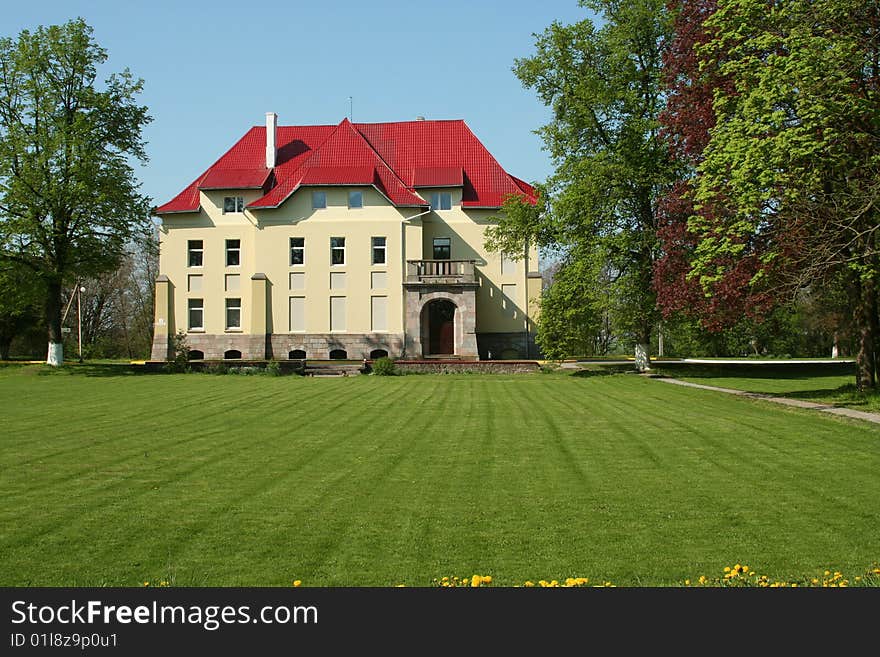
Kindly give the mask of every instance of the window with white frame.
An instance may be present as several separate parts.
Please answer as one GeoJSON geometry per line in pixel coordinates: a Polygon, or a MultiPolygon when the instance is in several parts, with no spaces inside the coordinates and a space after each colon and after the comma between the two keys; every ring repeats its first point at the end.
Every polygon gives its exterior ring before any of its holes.
{"type": "Polygon", "coordinates": [[[188,326],[189,330],[204,330],[204,306],[203,299],[199,298],[192,298],[188,300],[188,326]]]}
{"type": "Polygon", "coordinates": [[[240,244],[240,240],[236,239],[228,239],[225,241],[226,249],[226,267],[241,266],[240,256],[241,251],[240,244]]]}
{"type": "Polygon", "coordinates": [[[375,265],[386,264],[386,237],[372,237],[372,264],[375,265]]]}
{"type": "Polygon", "coordinates": [[[312,191],[312,209],[323,209],[327,207],[326,192],[322,191],[312,191]]]}
{"type": "Polygon", "coordinates": [[[351,209],[358,209],[363,207],[363,196],[362,191],[358,190],[351,190],[348,194],[348,207],[351,209]]]}
{"type": "Polygon", "coordinates": [[[345,237],[330,237],[331,265],[345,265],[345,237]]]}
{"type": "Polygon", "coordinates": [[[451,210],[451,193],[447,192],[435,192],[431,194],[431,210],[437,211],[438,210],[451,210]]]}
{"type": "Polygon", "coordinates": [[[229,213],[241,213],[244,209],[244,204],[243,197],[239,196],[233,197],[224,197],[223,210],[224,214],[229,213]]]}
{"type": "Polygon", "coordinates": [[[203,267],[203,240],[188,240],[188,267],[203,267]]]}
{"type": "Polygon", "coordinates": [[[226,330],[237,330],[241,329],[241,298],[227,298],[225,301],[226,325],[226,330]]]}
{"type": "Polygon", "coordinates": [[[305,241],[303,237],[290,237],[290,266],[304,265],[304,243],[305,241]]]}

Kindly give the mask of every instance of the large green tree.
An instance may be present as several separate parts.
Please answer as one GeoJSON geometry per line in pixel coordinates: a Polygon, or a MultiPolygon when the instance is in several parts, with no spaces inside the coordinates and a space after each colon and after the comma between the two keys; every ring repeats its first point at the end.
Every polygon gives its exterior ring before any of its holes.
{"type": "Polygon", "coordinates": [[[877,384],[878,296],[880,257],[877,232],[880,227],[880,1],[871,0],[717,0],[717,10],[704,21],[710,38],[698,48],[702,71],[713,70],[730,83],[716,88],[713,101],[715,120],[693,184],[696,211],[689,221],[689,230],[699,238],[692,271],[709,293],[747,261],[755,263],[751,277],[743,283],[756,292],[776,296],[845,283],[858,335],[857,385],[865,389],[877,384]],[[727,209],[722,213],[704,211],[721,205],[727,209]]]}
{"type": "MultiPolygon", "coordinates": [[[[516,254],[523,239],[562,250],[567,259],[604,260],[607,267],[580,266],[580,272],[604,272],[621,292],[615,302],[624,308],[616,316],[624,322],[616,328],[636,344],[636,352],[647,353],[658,317],[652,282],[653,264],[657,256],[657,201],[675,176],[666,143],[659,136],[658,117],[664,105],[661,83],[662,53],[671,31],[664,0],[581,0],[580,4],[600,17],[601,27],[588,18],[572,25],[553,24],[537,37],[535,55],[517,60],[514,71],[526,87],[535,89],[540,99],[552,109],[552,121],[538,130],[554,162],[555,172],[541,189],[543,203],[533,208],[511,199],[498,226],[488,232],[488,247],[516,254]]],[[[590,285],[605,285],[604,281],[595,278],[590,285]]]]}
{"type": "Polygon", "coordinates": [[[128,242],[148,228],[149,201],[140,193],[131,160],[146,161],[142,129],[150,120],[146,107],[137,104],[135,97],[142,89],[142,81],[134,78],[127,69],[99,83],[97,70],[107,59],[106,51],[92,39],[92,29],[81,18],[62,25],[21,32],[16,39],[0,38],[0,259],[26,267],[45,289],[44,313],[48,331],[48,363],[55,365],[62,363],[62,285],[116,268],[128,242]]]}
{"type": "Polygon", "coordinates": [[[8,262],[0,266],[0,361],[10,358],[10,347],[14,339],[31,327],[39,323],[44,292],[39,283],[29,270],[23,266],[8,262]]]}

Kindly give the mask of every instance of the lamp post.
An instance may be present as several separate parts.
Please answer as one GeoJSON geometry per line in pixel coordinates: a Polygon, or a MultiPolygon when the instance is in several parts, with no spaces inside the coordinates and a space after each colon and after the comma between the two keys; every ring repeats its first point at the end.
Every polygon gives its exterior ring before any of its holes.
{"type": "Polygon", "coordinates": [[[81,294],[86,290],[84,286],[80,286],[77,290],[78,319],[78,339],[79,361],[81,363],[83,362],[82,347],[82,325],[81,302],[81,294]]]}

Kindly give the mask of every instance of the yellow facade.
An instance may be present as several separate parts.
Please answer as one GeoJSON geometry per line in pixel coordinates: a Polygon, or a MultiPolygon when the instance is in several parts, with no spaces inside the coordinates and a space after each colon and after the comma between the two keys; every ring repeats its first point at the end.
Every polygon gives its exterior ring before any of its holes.
{"type": "MultiPolygon", "coordinates": [[[[244,206],[262,195],[260,190],[201,191],[199,211],[163,215],[160,233],[160,274],[168,280],[157,305],[156,325],[171,334],[180,329],[188,331],[188,342],[210,359],[237,348],[244,358],[285,357],[298,346],[299,335],[312,345],[308,358],[326,358],[333,343],[345,349],[349,358],[369,358],[368,347],[378,345],[394,356],[420,357],[428,354],[402,354],[407,317],[404,285],[408,260],[432,260],[435,238],[450,239],[450,260],[474,261],[476,273],[476,340],[490,345],[494,335],[498,340],[492,357],[501,357],[505,334],[523,335],[522,347],[508,350],[507,356],[534,357],[530,346],[540,285],[537,250],[532,246],[524,259],[508,260],[483,248],[484,233],[499,210],[461,208],[461,188],[418,189],[425,199],[435,190],[452,194],[450,210],[427,211],[419,207],[398,208],[372,186],[301,187],[277,208],[224,213],[224,197],[242,197],[244,206]],[[203,303],[203,326],[191,327],[188,315],[190,300],[203,303]],[[202,265],[190,266],[188,248],[190,240],[201,240],[203,248],[202,265]],[[344,264],[331,264],[331,238],[344,238],[344,264]],[[226,263],[226,240],[240,241],[240,263],[232,266],[226,263]],[[304,239],[304,263],[291,264],[291,237],[304,239]],[[240,327],[228,326],[226,306],[240,299],[240,327]],[[373,263],[372,238],[385,238],[385,263],[373,263]],[[361,191],[363,207],[349,208],[349,191],[361,191]],[[313,192],[325,193],[326,208],[313,209],[313,192]],[[336,313],[331,326],[331,305],[336,313]],[[261,352],[262,339],[269,347],[261,352]]],[[[155,345],[153,359],[161,358],[168,349],[162,344],[155,345]]],[[[480,346],[482,358],[493,348],[480,346]]]]}

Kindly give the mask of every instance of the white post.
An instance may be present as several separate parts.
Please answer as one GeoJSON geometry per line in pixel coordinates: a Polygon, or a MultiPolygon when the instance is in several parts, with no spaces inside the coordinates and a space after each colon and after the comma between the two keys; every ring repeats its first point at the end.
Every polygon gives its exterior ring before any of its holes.
{"type": "Polygon", "coordinates": [[[81,297],[81,293],[86,289],[80,285],[77,289],[78,322],[78,342],[79,362],[83,363],[82,346],[82,332],[81,297]]]}
{"type": "Polygon", "coordinates": [[[58,367],[63,364],[63,343],[59,342],[49,342],[48,347],[47,364],[51,366],[58,367]]]}

